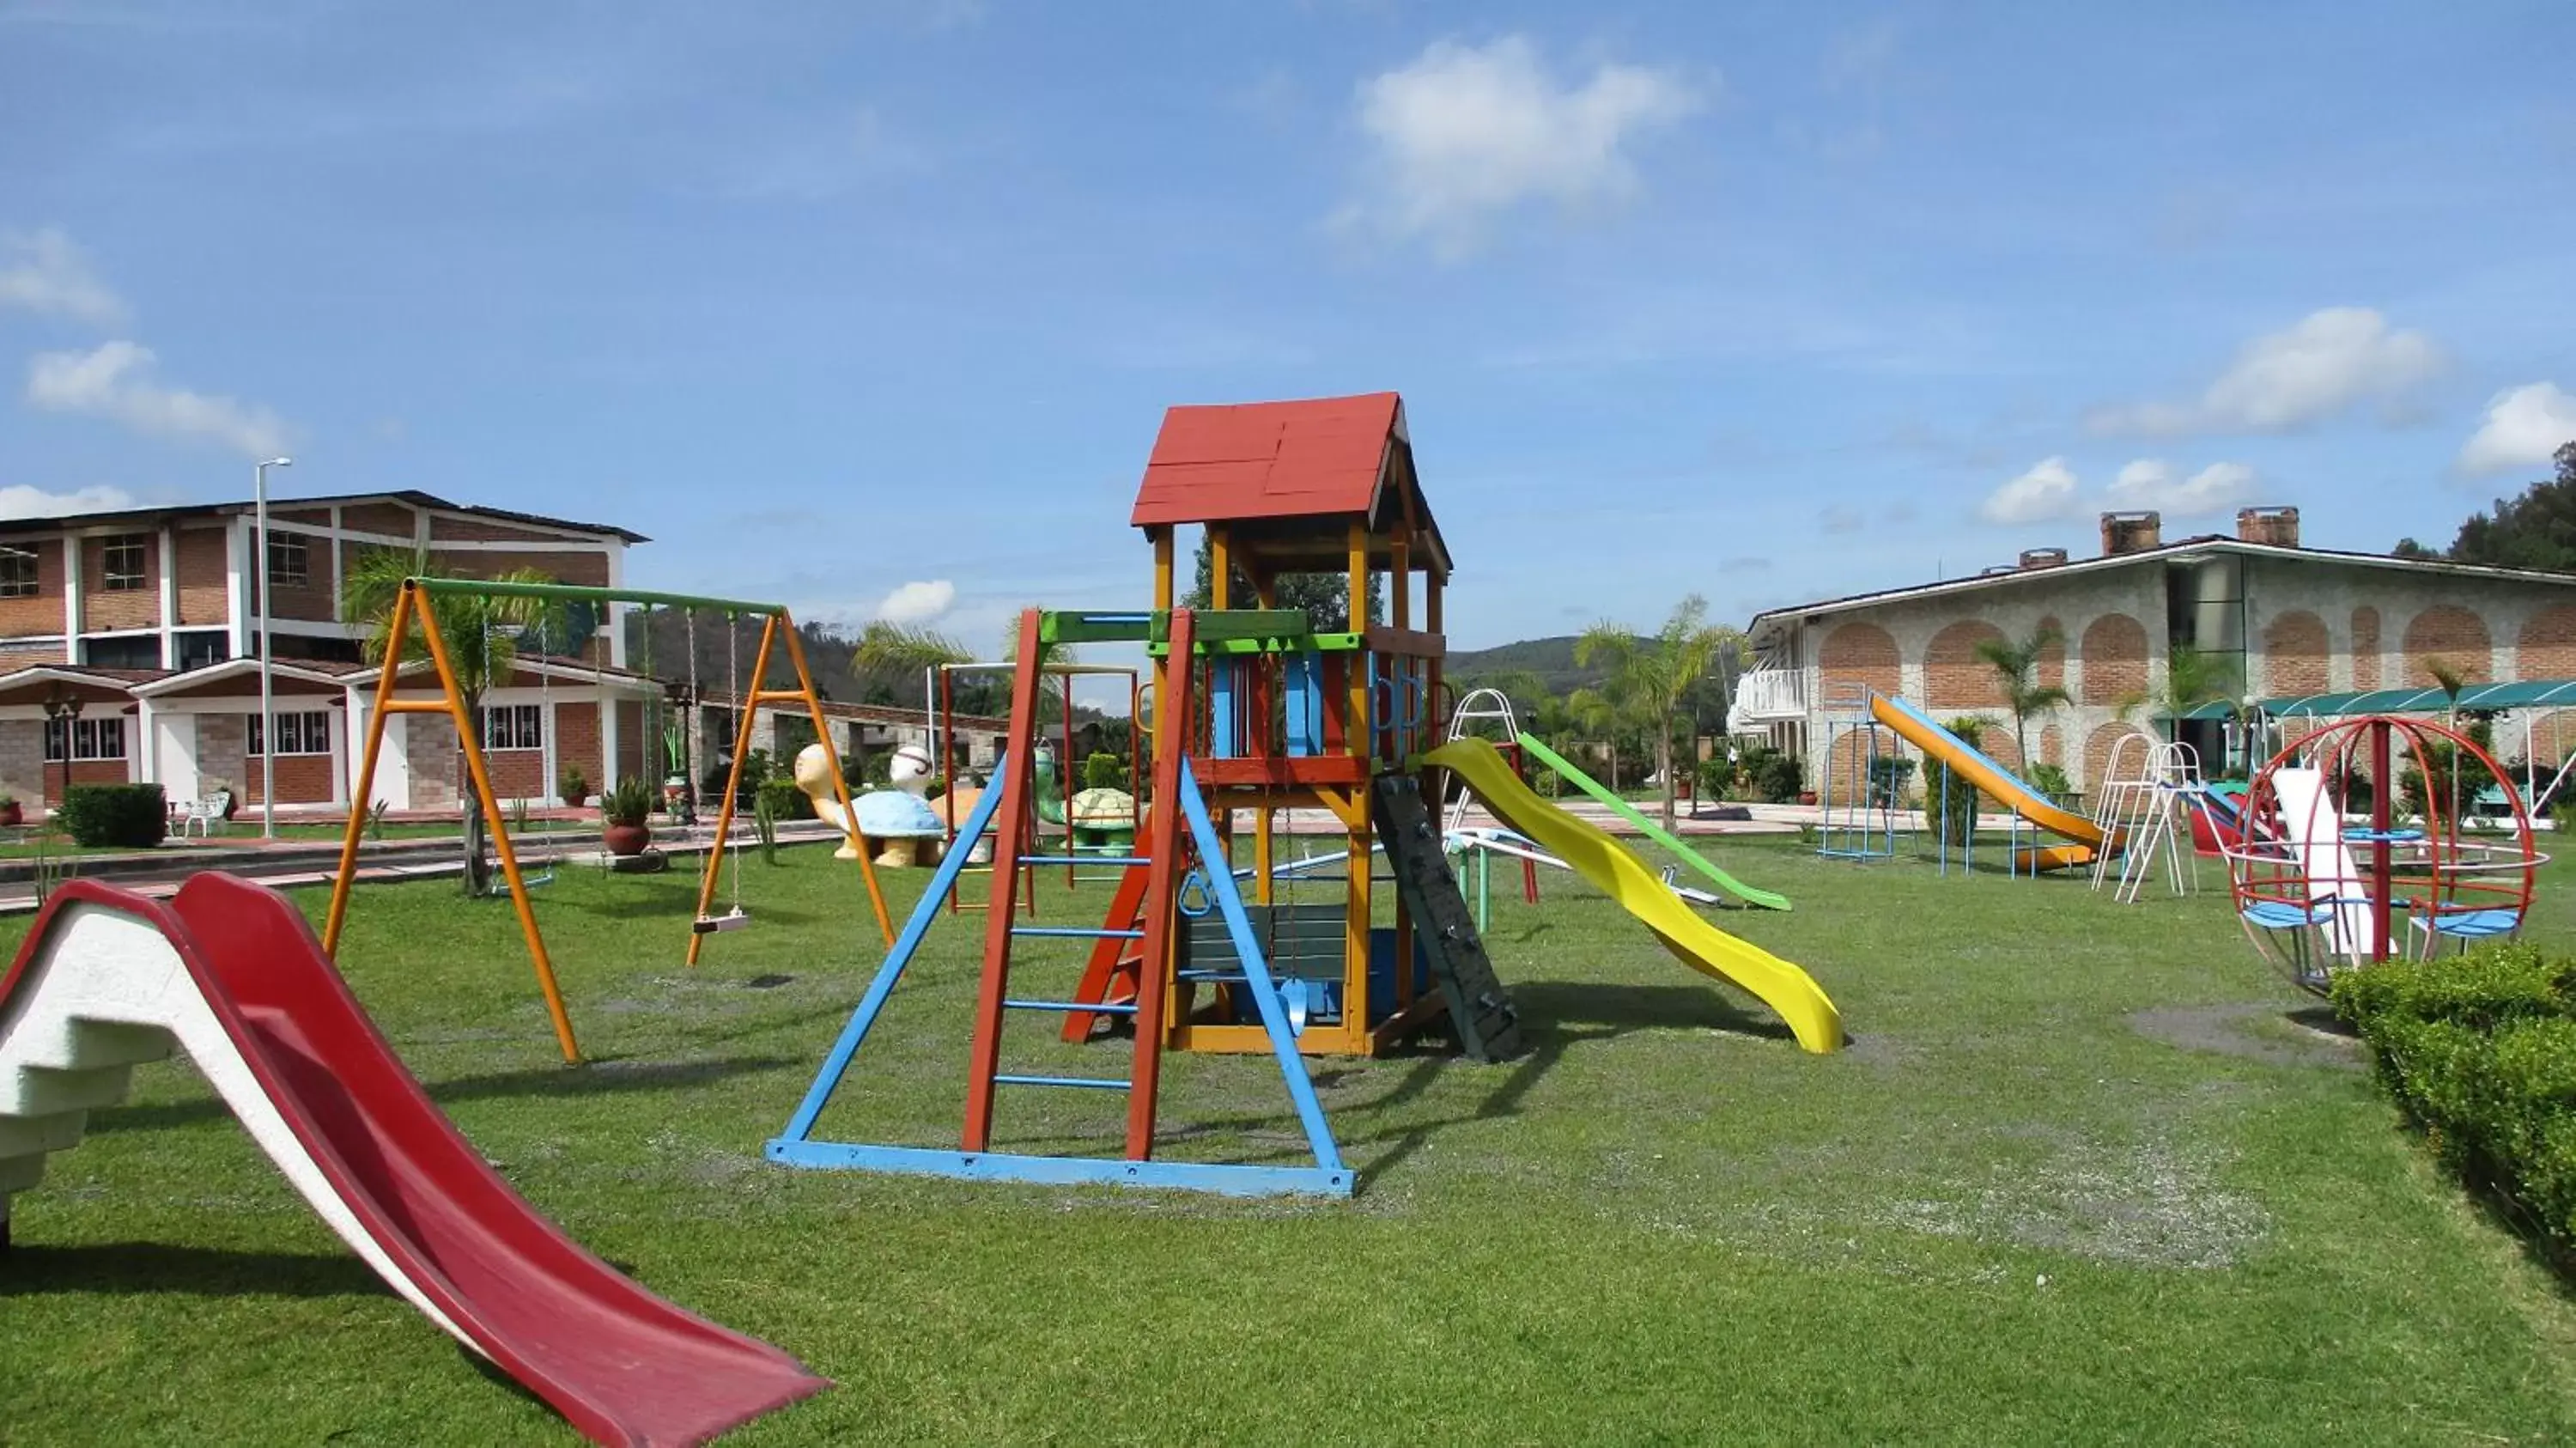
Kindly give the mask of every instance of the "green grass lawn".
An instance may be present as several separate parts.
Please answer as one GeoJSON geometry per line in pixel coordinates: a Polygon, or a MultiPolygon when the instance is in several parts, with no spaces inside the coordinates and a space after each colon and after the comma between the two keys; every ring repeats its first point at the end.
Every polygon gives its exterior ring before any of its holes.
{"type": "MultiPolygon", "coordinates": [[[[2576,1314],[2561,1286],[2425,1160],[2345,1045],[2299,1023],[2312,1002],[2263,973],[2216,894],[2121,908],[2074,880],[1941,879],[1924,865],[1823,863],[1780,841],[1716,844],[1726,865],[1797,900],[1795,914],[1727,913],[1722,924],[1808,967],[1839,1003],[1855,1040],[1838,1056],[1802,1055],[1762,1009],[1684,969],[1607,901],[1552,873],[1539,907],[1500,898],[1489,944],[1536,1047],[1515,1065],[1481,1068],[1437,1055],[1318,1063],[1323,1098],[1363,1187],[1355,1202],[1254,1202],[787,1171],[761,1159],[880,954],[854,874],[815,845],[741,867],[754,929],[714,937],[700,971],[681,968],[693,877],[560,872],[541,909],[592,1066],[560,1067],[505,904],[464,903],[445,882],[370,888],[358,896],[343,961],[356,991],[459,1125],[542,1210],[660,1293],[793,1351],[840,1386],[740,1433],[741,1444],[1064,1442],[2538,1443],[2576,1440],[2576,1314]]],[[[132,1105],[95,1114],[92,1138],[18,1203],[17,1249],[0,1278],[0,1438],[31,1442],[571,1443],[573,1434],[435,1332],[330,1237],[181,1063],[142,1069],[132,1105]]],[[[820,1134],[953,1145],[980,916],[942,923],[820,1134]]],[[[1166,1065],[1167,1156],[1293,1161],[1297,1140],[1275,1072],[1261,1059],[1182,1058],[1166,1065]]],[[[1117,1104],[1085,1092],[1005,1096],[999,1146],[1114,1149],[1117,1104]]],[[[1007,1058],[1123,1075],[1113,1047],[1061,1048],[1021,1021],[1007,1058]]],[[[2576,929],[2559,877],[2534,934],[2565,947],[2576,929]]],[[[1041,897],[1051,919],[1078,921],[1107,891],[1070,895],[1056,875],[1041,897]]],[[[1067,943],[1021,989],[1059,990],[1072,971],[1067,943]]],[[[925,877],[885,876],[900,910],[925,877]]]]}

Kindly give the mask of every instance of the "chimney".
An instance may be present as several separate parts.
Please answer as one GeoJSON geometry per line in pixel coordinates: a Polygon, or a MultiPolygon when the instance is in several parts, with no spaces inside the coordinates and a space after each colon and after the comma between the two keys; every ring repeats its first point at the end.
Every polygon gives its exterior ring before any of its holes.
{"type": "Polygon", "coordinates": [[[2105,512],[2099,515],[2103,556],[2119,556],[2161,547],[2161,516],[2156,510],[2130,512],[2105,512]]]}
{"type": "Polygon", "coordinates": [[[2294,506],[2259,506],[2240,509],[2237,515],[2237,537],[2243,542],[2287,548],[2300,547],[2300,511],[2294,506]]]}
{"type": "Polygon", "coordinates": [[[2069,561],[2068,549],[2057,547],[2025,549],[2019,554],[2017,570],[2032,570],[2061,566],[2069,561]]]}

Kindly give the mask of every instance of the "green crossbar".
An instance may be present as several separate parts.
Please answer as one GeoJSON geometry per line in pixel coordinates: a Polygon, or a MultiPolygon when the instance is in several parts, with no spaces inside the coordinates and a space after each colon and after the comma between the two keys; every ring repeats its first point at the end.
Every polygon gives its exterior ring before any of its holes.
{"type": "Polygon", "coordinates": [[[513,597],[570,602],[618,602],[698,609],[761,617],[787,614],[785,604],[747,601],[640,590],[563,584],[420,576],[408,580],[430,595],[513,597]]]}

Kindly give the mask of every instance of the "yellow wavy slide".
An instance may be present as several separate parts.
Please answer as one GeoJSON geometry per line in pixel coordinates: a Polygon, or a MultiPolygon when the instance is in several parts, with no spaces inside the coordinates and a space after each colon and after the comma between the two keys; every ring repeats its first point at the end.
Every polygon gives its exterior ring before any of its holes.
{"type": "Polygon", "coordinates": [[[1487,740],[1459,737],[1426,755],[1424,762],[1453,771],[1505,825],[1537,842],[1650,928],[1676,956],[1696,970],[1750,992],[1782,1017],[1807,1052],[1832,1053],[1845,1043],[1838,1011],[1813,979],[1799,967],[1714,928],[1675,894],[1645,862],[1603,830],[1548,803],[1524,786],[1508,763],[1487,740]]]}
{"type": "MultiPolygon", "coordinates": [[[[1979,791],[2039,827],[2076,843],[2064,846],[2022,847],[2013,856],[2018,867],[2038,871],[2089,865],[2106,843],[2104,832],[2088,818],[2060,808],[1944,726],[1898,697],[1871,693],[1872,716],[1931,758],[1941,762],[1979,791]]],[[[2107,842],[2116,851],[2119,841],[2107,842]]]]}

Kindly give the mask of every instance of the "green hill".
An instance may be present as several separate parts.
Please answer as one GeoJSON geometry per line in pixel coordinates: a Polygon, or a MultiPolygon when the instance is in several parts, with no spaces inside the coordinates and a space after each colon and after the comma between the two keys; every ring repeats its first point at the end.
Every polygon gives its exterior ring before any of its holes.
{"type": "Polygon", "coordinates": [[[1570,635],[1518,641],[1482,650],[1452,652],[1443,673],[1462,689],[1499,676],[1524,672],[1540,678],[1549,692],[1562,697],[1574,689],[1600,682],[1601,670],[1579,668],[1573,660],[1575,637],[1570,635]]]}

